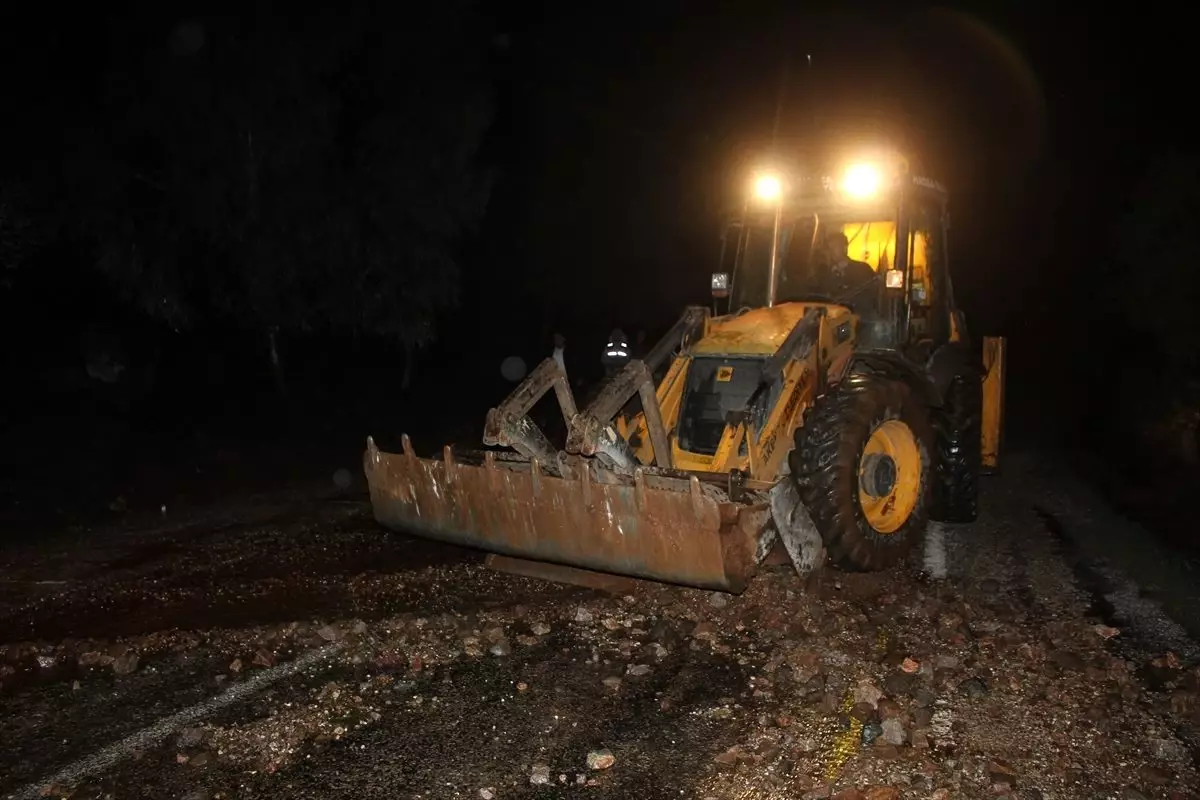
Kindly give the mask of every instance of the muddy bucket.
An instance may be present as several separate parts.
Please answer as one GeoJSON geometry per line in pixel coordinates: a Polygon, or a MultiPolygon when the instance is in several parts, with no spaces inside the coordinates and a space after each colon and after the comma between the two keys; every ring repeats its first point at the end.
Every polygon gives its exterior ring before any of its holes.
{"type": "Polygon", "coordinates": [[[669,583],[739,593],[745,588],[773,538],[769,506],[725,502],[693,477],[686,479],[650,475],[639,469],[631,479],[587,466],[577,470],[579,477],[563,478],[545,474],[536,460],[505,458],[487,451],[479,463],[458,462],[447,447],[441,460],[417,458],[407,437],[403,438],[403,453],[384,453],[369,438],[363,460],[375,519],[389,529],[508,556],[669,583]]]}

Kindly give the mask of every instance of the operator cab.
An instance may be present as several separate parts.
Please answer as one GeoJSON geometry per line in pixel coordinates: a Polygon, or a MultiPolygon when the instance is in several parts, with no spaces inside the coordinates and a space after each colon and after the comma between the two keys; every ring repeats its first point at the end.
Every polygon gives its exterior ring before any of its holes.
{"type": "Polygon", "coordinates": [[[957,337],[951,283],[946,261],[947,223],[945,188],[930,179],[913,176],[903,166],[885,178],[877,168],[861,165],[848,169],[842,179],[799,180],[793,192],[757,192],[739,213],[730,215],[724,227],[720,269],[713,277],[714,311],[729,313],[792,301],[844,306],[859,317],[859,336],[864,347],[909,351],[918,357],[957,337]],[[830,270],[836,260],[859,262],[850,273],[866,277],[852,282],[830,282],[830,270]],[[775,253],[774,292],[770,285],[772,249],[775,253]],[[836,244],[840,232],[844,237],[846,253],[836,252],[844,245],[836,244]]]}

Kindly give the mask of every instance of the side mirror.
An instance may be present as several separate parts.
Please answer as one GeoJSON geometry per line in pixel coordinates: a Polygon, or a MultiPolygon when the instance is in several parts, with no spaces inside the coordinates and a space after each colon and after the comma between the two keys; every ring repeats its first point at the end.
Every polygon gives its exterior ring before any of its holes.
{"type": "Polygon", "coordinates": [[[711,285],[713,298],[726,298],[729,294],[729,273],[719,272],[712,274],[711,285]]]}

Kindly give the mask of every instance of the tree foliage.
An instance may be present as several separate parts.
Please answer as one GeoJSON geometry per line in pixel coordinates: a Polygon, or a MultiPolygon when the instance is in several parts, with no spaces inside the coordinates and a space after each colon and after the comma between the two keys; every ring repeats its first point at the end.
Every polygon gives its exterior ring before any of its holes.
{"type": "Polygon", "coordinates": [[[148,312],[179,328],[208,318],[269,332],[343,331],[383,335],[415,348],[430,341],[438,314],[457,301],[459,243],[483,214],[489,191],[488,176],[474,162],[492,114],[483,70],[487,39],[472,35],[474,21],[453,3],[401,19],[384,19],[374,12],[329,14],[300,23],[265,17],[187,23],[157,49],[109,71],[103,115],[80,130],[66,174],[78,230],[96,244],[97,265],[148,312]]]}
{"type": "Polygon", "coordinates": [[[1195,321],[1200,302],[1200,269],[1197,265],[1197,249],[1192,232],[1200,213],[1200,153],[1177,153],[1159,159],[1151,165],[1136,188],[1131,204],[1119,228],[1117,270],[1110,278],[1110,286],[1118,308],[1131,328],[1149,335],[1160,350],[1170,371],[1177,377],[1195,377],[1200,366],[1200,327],[1195,321]]]}
{"type": "Polygon", "coordinates": [[[38,242],[39,236],[34,219],[30,213],[26,195],[20,184],[7,183],[0,186],[0,289],[10,286],[16,271],[28,261],[38,242]]]}

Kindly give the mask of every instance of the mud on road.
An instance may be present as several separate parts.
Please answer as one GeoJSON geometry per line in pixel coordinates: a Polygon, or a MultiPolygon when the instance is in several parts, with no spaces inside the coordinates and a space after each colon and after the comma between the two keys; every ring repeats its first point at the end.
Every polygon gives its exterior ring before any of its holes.
{"type": "Polygon", "coordinates": [[[136,530],[104,531],[9,549],[0,558],[0,797],[368,797],[441,798],[591,797],[600,798],[1158,798],[1198,796],[1199,654],[1177,612],[1196,587],[1179,583],[1169,555],[1138,562],[1138,575],[1155,575],[1148,592],[1113,559],[1126,549],[1146,550],[1142,533],[1037,459],[1015,459],[1007,476],[985,483],[984,516],[976,525],[941,528],[907,568],[883,575],[828,573],[809,597],[789,568],[769,568],[739,597],[644,583],[622,596],[490,572],[477,554],[384,532],[362,503],[299,502],[225,510],[220,517],[136,530]]]}

